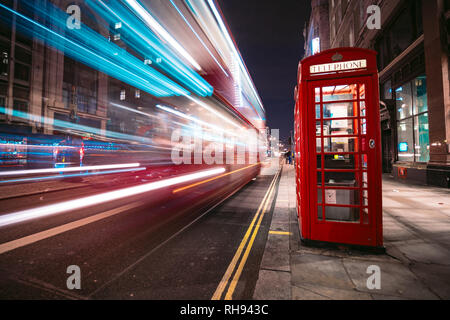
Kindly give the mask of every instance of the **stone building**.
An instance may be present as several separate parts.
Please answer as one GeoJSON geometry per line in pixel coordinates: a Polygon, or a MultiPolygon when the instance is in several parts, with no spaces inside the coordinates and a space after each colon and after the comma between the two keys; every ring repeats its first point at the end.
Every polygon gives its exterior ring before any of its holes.
{"type": "MultiPolygon", "coordinates": [[[[0,52],[2,60],[0,62],[0,107],[6,108],[6,113],[0,113],[0,131],[10,133],[30,133],[55,134],[55,128],[51,125],[53,121],[57,120],[69,122],[75,122],[80,125],[105,130],[107,123],[108,78],[102,73],[90,68],[83,64],[72,59],[63,52],[44,45],[39,41],[17,30],[16,16],[5,10],[0,10],[0,52]]],[[[110,32],[99,24],[95,15],[80,1],[76,4],[81,7],[84,13],[82,22],[92,29],[108,38],[110,32]]],[[[35,16],[23,0],[6,0],[2,2],[8,7],[29,17],[35,16]]],[[[53,1],[61,10],[65,10],[74,1],[53,1]]],[[[49,10],[47,1],[36,0],[35,4],[43,10],[49,10]]]]}
{"type": "Polygon", "coordinates": [[[305,42],[304,50],[305,52],[305,56],[308,56],[318,52],[326,50],[330,48],[330,40],[329,33],[330,35],[329,10],[329,5],[328,0],[312,0],[311,3],[311,15],[308,23],[305,27],[304,32],[304,38],[309,40],[305,42]]]}
{"type": "MultiPolygon", "coordinates": [[[[449,62],[450,0],[369,0],[328,0],[328,10],[329,32],[325,34],[327,29],[320,20],[312,16],[307,30],[321,30],[320,43],[329,43],[329,48],[346,47],[358,47],[372,49],[378,52],[378,66],[380,77],[381,124],[382,131],[383,171],[391,173],[397,178],[420,183],[446,187],[450,187],[450,81],[449,62]],[[380,10],[380,29],[369,28],[366,21],[376,12],[367,9],[375,4],[380,10]]],[[[319,33],[305,32],[306,43],[310,43],[319,33]]],[[[317,6],[318,1],[312,1],[313,8],[317,6]]],[[[313,52],[306,49],[306,56],[313,52]]],[[[321,1],[322,7],[327,5],[321,1]]]]}

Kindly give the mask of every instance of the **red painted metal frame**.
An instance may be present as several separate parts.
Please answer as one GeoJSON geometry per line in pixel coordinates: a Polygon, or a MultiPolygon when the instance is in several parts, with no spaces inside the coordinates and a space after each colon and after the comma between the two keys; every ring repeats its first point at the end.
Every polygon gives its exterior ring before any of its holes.
{"type": "MultiPolygon", "coordinates": [[[[338,48],[325,51],[305,59],[299,64],[298,83],[296,94],[295,117],[295,150],[297,158],[296,168],[297,210],[302,239],[338,243],[376,247],[383,247],[382,222],[381,141],[380,119],[379,110],[379,91],[378,74],[376,60],[376,52],[369,50],[357,48],[338,48]],[[329,152],[325,154],[352,154],[357,157],[355,161],[355,169],[324,169],[324,150],[322,150],[322,169],[317,168],[316,137],[316,121],[323,123],[324,118],[316,120],[316,104],[321,104],[321,114],[323,114],[323,104],[330,103],[340,103],[345,101],[322,101],[322,94],[320,103],[315,101],[315,88],[335,85],[352,84],[365,85],[365,98],[361,100],[358,87],[358,95],[356,99],[358,107],[356,116],[343,118],[355,121],[358,129],[350,137],[356,136],[357,146],[353,152],[329,152]],[[322,174],[322,192],[327,189],[359,190],[359,205],[328,204],[325,206],[340,207],[355,207],[360,208],[359,222],[341,222],[317,219],[317,176],[318,171],[327,172],[355,172],[358,187],[340,187],[326,186],[324,182],[324,174],[322,174]],[[334,63],[333,58],[338,53],[342,58],[342,62],[347,61],[367,59],[367,68],[358,70],[323,74],[310,74],[310,66],[328,63],[334,63]],[[363,210],[367,207],[369,214],[369,224],[363,224],[363,210]],[[365,100],[366,117],[361,116],[359,108],[360,102],[365,100]],[[360,155],[367,155],[368,168],[363,168],[360,155]],[[366,135],[361,132],[361,117],[366,119],[366,135]],[[367,172],[368,186],[364,186],[362,179],[363,172],[367,172]],[[369,142],[372,138],[375,142],[375,148],[369,148],[369,142]],[[365,193],[367,191],[368,205],[364,205],[365,193]]],[[[346,134],[332,137],[347,137],[346,134]]],[[[323,146],[323,132],[321,136],[323,146]]]]}

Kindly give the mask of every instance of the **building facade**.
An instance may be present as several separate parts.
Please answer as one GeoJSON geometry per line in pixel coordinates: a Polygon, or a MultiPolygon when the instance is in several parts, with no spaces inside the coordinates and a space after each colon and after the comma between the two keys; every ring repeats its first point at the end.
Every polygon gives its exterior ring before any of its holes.
{"type": "MultiPolygon", "coordinates": [[[[51,48],[31,37],[27,36],[16,27],[16,16],[2,9],[0,20],[0,53],[2,59],[0,65],[0,106],[5,108],[7,112],[0,114],[0,125],[3,132],[55,134],[52,126],[44,126],[40,120],[47,119],[73,122],[102,130],[106,130],[107,120],[107,109],[108,79],[103,74],[72,59],[60,51],[51,48]],[[29,119],[22,115],[30,115],[29,119]]],[[[98,24],[97,17],[93,13],[84,17],[83,22],[97,32],[108,36],[109,31],[98,24]]],[[[33,16],[29,6],[25,6],[23,2],[16,0],[5,0],[5,5],[27,16],[33,16]]],[[[65,8],[74,3],[73,1],[57,1],[58,6],[65,8]]],[[[43,9],[47,6],[45,1],[36,0],[35,4],[43,9]]],[[[84,12],[89,12],[82,2],[76,3],[83,8],[84,12]]]]}
{"type": "MultiPolygon", "coordinates": [[[[317,23],[317,18],[309,20],[317,26],[308,26],[309,30],[320,29],[322,32],[320,42],[329,43],[329,48],[348,47],[359,47],[377,50],[380,87],[383,171],[391,173],[394,177],[419,183],[446,187],[450,187],[450,81],[449,62],[450,0],[432,0],[428,1],[418,0],[328,0],[329,33],[325,35],[327,28],[317,23]],[[379,18],[380,28],[368,27],[368,18],[379,18]],[[379,14],[372,9],[373,4],[379,8],[379,14]]],[[[305,33],[307,43],[311,43],[311,37],[319,34],[305,33]]],[[[305,53],[309,55],[313,52],[309,50],[305,53]]],[[[313,7],[317,1],[312,1],[313,7]]]]}
{"type": "Polygon", "coordinates": [[[330,35],[329,10],[329,0],[312,0],[311,3],[311,15],[308,23],[305,27],[303,35],[308,41],[305,41],[304,49],[306,57],[316,53],[326,50],[330,48],[330,40],[329,33],[330,35]]]}

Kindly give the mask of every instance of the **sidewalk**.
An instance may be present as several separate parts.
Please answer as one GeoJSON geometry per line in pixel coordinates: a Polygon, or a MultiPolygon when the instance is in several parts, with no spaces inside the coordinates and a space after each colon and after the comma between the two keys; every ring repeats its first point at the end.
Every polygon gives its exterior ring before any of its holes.
{"type": "Polygon", "coordinates": [[[253,298],[257,300],[306,300],[333,299],[337,300],[402,299],[450,299],[450,191],[446,189],[402,184],[387,177],[383,178],[383,229],[386,254],[378,255],[342,249],[327,249],[306,247],[300,241],[296,210],[295,187],[295,174],[293,166],[284,165],[280,183],[270,230],[253,298]],[[380,266],[381,274],[381,289],[368,290],[366,282],[369,276],[366,269],[372,265],[380,266]]]}

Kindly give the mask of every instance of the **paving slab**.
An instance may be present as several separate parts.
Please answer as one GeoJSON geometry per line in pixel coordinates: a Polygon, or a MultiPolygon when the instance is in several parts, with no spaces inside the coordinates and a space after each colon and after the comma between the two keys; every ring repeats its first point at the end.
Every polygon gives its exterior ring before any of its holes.
{"type": "Polygon", "coordinates": [[[273,231],[290,231],[288,236],[269,234],[261,266],[254,299],[276,299],[289,297],[294,300],[320,300],[327,299],[350,300],[369,300],[450,299],[450,190],[441,188],[422,186],[406,185],[392,179],[388,176],[383,176],[383,229],[385,254],[374,254],[342,247],[322,248],[305,246],[300,240],[296,213],[295,172],[293,166],[284,165],[278,191],[271,227],[273,231]],[[371,275],[368,271],[368,266],[379,266],[381,276],[380,289],[369,289],[367,281],[371,275]],[[286,288],[281,289],[282,284],[289,288],[289,295],[286,288]]]}
{"type": "Polygon", "coordinates": [[[292,296],[291,295],[290,273],[277,271],[267,270],[262,269],[259,274],[259,279],[256,285],[253,297],[254,300],[291,300],[292,296]]]}
{"type": "Polygon", "coordinates": [[[300,286],[303,284],[314,284],[325,287],[345,289],[353,289],[354,285],[349,278],[346,271],[341,258],[307,253],[302,254],[296,254],[291,256],[291,265],[292,285],[300,286]]]}
{"type": "Polygon", "coordinates": [[[268,237],[266,246],[261,263],[260,269],[263,269],[290,272],[290,265],[289,244],[286,240],[286,235],[269,234],[268,237]]]}
{"type": "Polygon", "coordinates": [[[345,290],[326,286],[322,286],[315,284],[314,285],[306,283],[302,285],[298,285],[294,286],[292,290],[292,294],[293,300],[354,300],[373,300],[370,294],[358,291],[354,289],[352,290],[345,290]]]}
{"type": "Polygon", "coordinates": [[[434,294],[410,271],[408,267],[401,263],[395,262],[379,262],[375,264],[371,261],[367,261],[351,259],[344,259],[343,263],[350,277],[358,290],[363,292],[396,296],[403,298],[418,299],[438,299],[438,297],[434,294]],[[380,289],[369,289],[367,284],[369,276],[373,273],[368,273],[368,266],[375,265],[379,267],[380,271],[380,289]]]}

